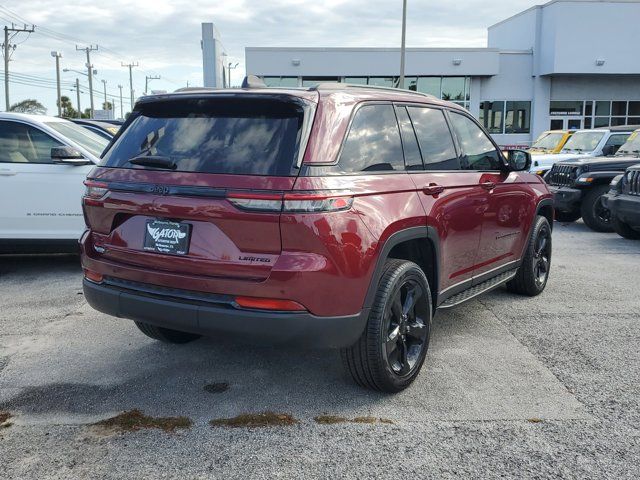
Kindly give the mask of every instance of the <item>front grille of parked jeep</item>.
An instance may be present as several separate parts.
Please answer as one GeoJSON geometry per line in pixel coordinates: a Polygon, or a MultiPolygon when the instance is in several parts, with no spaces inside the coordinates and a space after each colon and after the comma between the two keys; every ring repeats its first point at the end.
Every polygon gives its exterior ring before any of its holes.
{"type": "Polygon", "coordinates": [[[551,185],[560,186],[571,186],[576,178],[576,172],[578,167],[574,166],[567,165],[555,164],[550,171],[547,178],[547,182],[551,185]]]}
{"type": "Polygon", "coordinates": [[[627,193],[631,195],[635,195],[640,196],[640,170],[629,170],[626,174],[625,180],[623,184],[623,193],[627,193]]]}

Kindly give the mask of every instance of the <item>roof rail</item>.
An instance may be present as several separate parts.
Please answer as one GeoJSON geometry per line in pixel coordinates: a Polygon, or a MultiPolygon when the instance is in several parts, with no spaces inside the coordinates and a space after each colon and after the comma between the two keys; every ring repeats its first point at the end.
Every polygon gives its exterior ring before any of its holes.
{"type": "Polygon", "coordinates": [[[333,89],[337,90],[347,88],[360,88],[371,89],[404,93],[409,93],[423,96],[428,98],[437,99],[434,95],[429,94],[412,90],[393,87],[369,85],[353,84],[337,82],[323,82],[325,83],[320,83],[309,88],[309,90],[316,90],[323,89],[328,90],[333,89]]]}
{"type": "Polygon", "coordinates": [[[201,87],[203,86],[197,87],[182,87],[175,90],[174,89],[174,93],[183,92],[195,91],[210,90],[218,90],[217,88],[211,87],[201,87]]]}

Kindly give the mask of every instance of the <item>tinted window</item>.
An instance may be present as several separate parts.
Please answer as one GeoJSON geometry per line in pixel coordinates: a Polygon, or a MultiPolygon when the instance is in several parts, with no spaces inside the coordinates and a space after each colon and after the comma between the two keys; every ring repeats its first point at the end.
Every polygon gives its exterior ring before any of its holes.
{"type": "Polygon", "coordinates": [[[500,170],[502,166],[501,154],[495,147],[486,134],[470,119],[463,115],[451,112],[450,117],[459,142],[462,150],[461,155],[461,165],[462,169],[473,170],[500,170]]]}
{"type": "Polygon", "coordinates": [[[0,121],[0,162],[11,163],[53,163],[51,157],[51,148],[64,145],[63,144],[37,128],[22,123],[7,121],[0,121]]]}
{"type": "Polygon", "coordinates": [[[128,163],[134,157],[147,155],[167,157],[175,163],[177,171],[213,173],[267,175],[291,175],[298,147],[303,115],[301,107],[289,102],[254,97],[240,100],[224,98],[186,99],[153,103],[141,106],[134,119],[113,146],[106,152],[102,164],[107,167],[146,168],[128,163]]]}
{"type": "Polygon", "coordinates": [[[443,112],[441,110],[419,107],[409,107],[408,109],[417,135],[420,148],[425,165],[425,169],[430,170],[454,170],[459,169],[459,163],[454,146],[452,137],[443,112]]]}
{"type": "Polygon", "coordinates": [[[625,143],[630,135],[630,133],[624,133],[626,134],[621,134],[611,135],[609,139],[607,140],[606,145],[609,146],[611,145],[619,147],[625,143]]]}
{"type": "Polygon", "coordinates": [[[397,123],[393,106],[389,105],[367,105],[359,109],[356,113],[347,137],[345,141],[339,163],[341,169],[348,172],[404,170],[402,147],[397,123]]]}
{"type": "Polygon", "coordinates": [[[408,170],[423,170],[423,165],[421,155],[412,123],[405,107],[397,107],[396,113],[400,127],[402,138],[405,162],[405,165],[408,170]]]}

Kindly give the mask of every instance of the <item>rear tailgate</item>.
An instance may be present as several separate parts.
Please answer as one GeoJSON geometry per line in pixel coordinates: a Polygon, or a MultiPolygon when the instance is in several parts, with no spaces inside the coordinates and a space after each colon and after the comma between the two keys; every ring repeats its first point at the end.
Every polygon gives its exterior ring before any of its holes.
{"type": "Polygon", "coordinates": [[[103,164],[92,173],[88,181],[88,194],[84,198],[85,219],[91,230],[91,241],[94,251],[101,259],[117,264],[186,275],[260,281],[267,278],[281,252],[280,206],[283,193],[292,189],[297,173],[296,163],[301,145],[304,112],[299,103],[281,100],[234,100],[213,98],[142,105],[136,116],[105,156],[103,164]],[[149,165],[130,164],[130,159],[137,158],[160,158],[173,164],[171,168],[155,168],[149,165]]]}

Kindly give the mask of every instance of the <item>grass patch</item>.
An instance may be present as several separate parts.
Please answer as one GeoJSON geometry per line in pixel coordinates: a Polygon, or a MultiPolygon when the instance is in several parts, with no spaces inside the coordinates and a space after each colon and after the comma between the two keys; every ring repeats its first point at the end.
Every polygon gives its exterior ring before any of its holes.
{"type": "Polygon", "coordinates": [[[9,422],[9,420],[12,416],[10,413],[6,412],[0,412],[0,429],[8,428],[13,424],[9,422]]]}
{"type": "Polygon", "coordinates": [[[235,417],[227,418],[214,419],[210,421],[210,425],[214,427],[245,428],[255,428],[281,426],[290,426],[300,423],[294,417],[288,414],[269,412],[251,414],[241,414],[235,417]]]}
{"type": "Polygon", "coordinates": [[[94,426],[109,429],[125,432],[137,431],[143,429],[160,429],[166,432],[174,432],[178,429],[185,429],[190,428],[193,424],[192,420],[184,416],[178,417],[160,417],[156,418],[145,415],[138,409],[127,411],[113,417],[93,424],[94,426]]]}
{"type": "Polygon", "coordinates": [[[368,416],[357,417],[350,419],[343,417],[331,415],[322,415],[314,417],[314,421],[319,424],[327,425],[331,425],[341,423],[349,423],[372,424],[378,423],[389,424],[395,424],[392,420],[384,418],[379,418],[368,416]]]}
{"type": "Polygon", "coordinates": [[[230,385],[226,382],[216,382],[218,383],[213,383],[205,385],[203,388],[206,392],[213,393],[222,393],[228,390],[230,385]]]}

